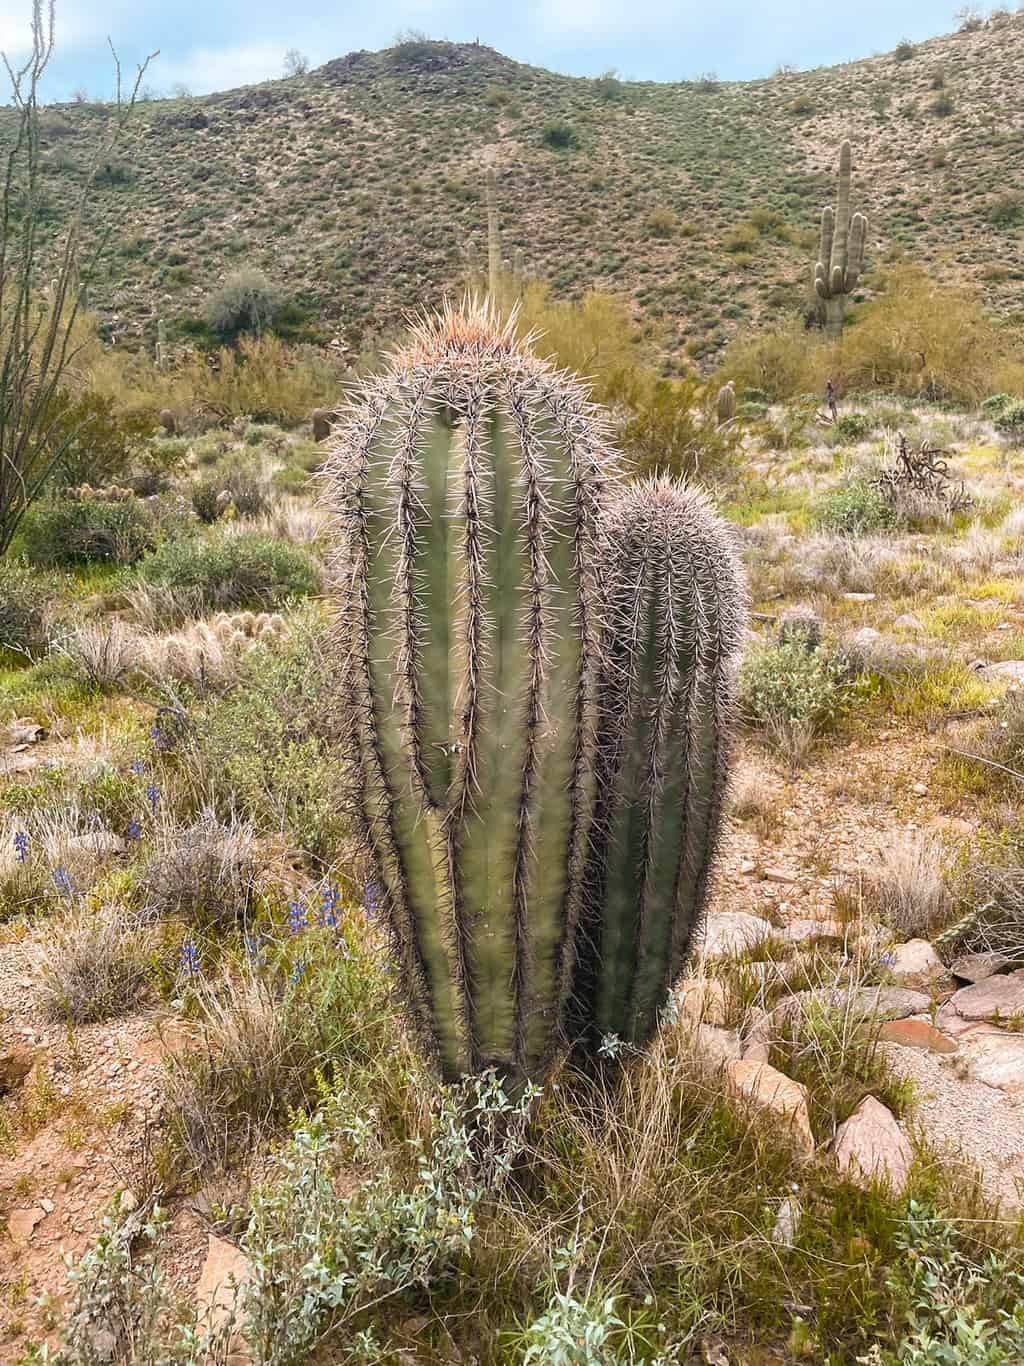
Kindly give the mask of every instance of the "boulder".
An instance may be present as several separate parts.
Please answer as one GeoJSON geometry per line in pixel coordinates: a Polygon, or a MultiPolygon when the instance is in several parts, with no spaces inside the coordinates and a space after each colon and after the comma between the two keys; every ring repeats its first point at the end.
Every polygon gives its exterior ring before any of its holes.
{"type": "Polygon", "coordinates": [[[952,996],[950,1004],[961,1017],[968,1020],[991,1020],[997,1018],[1006,1020],[1016,1015],[1024,1014],[1024,968],[1007,974],[988,977],[975,984],[961,989],[952,996]]]}
{"type": "Polygon", "coordinates": [[[957,1051],[958,1046],[955,1040],[930,1024],[927,1020],[914,1018],[886,1021],[880,1026],[879,1037],[882,1041],[939,1054],[950,1054],[957,1051]]]}
{"type": "Polygon", "coordinates": [[[943,980],[948,975],[945,966],[932,945],[925,939],[914,939],[896,946],[891,952],[892,962],[889,970],[893,978],[899,985],[913,989],[927,988],[943,980]]]}
{"type": "MultiPolygon", "coordinates": [[[[233,1243],[209,1233],[208,1249],[195,1294],[199,1329],[212,1333],[225,1332],[231,1325],[233,1319],[240,1320],[240,1292],[251,1273],[251,1264],[247,1256],[233,1243]]],[[[229,1346],[232,1366],[239,1366],[251,1359],[240,1334],[232,1334],[229,1346]]]]}
{"type": "Polygon", "coordinates": [[[802,1153],[809,1156],[814,1153],[814,1138],[811,1130],[807,1087],[791,1079],[767,1063],[745,1058],[731,1062],[728,1067],[728,1078],[736,1093],[751,1104],[756,1110],[772,1116],[783,1123],[802,1153]]]}
{"type": "Polygon", "coordinates": [[[68,849],[77,852],[89,853],[99,858],[123,854],[127,847],[124,840],[111,832],[100,829],[70,838],[67,842],[68,849]]]}
{"type": "Polygon", "coordinates": [[[834,921],[822,921],[810,919],[797,919],[787,924],[782,931],[783,937],[790,943],[801,944],[824,940],[835,941],[842,941],[846,932],[843,926],[834,921]]]}
{"type": "Polygon", "coordinates": [[[676,1000],[681,1013],[695,1020],[709,1025],[720,1026],[727,1022],[727,994],[723,983],[711,978],[689,978],[682,982],[676,992],[676,1000]]]}
{"type": "Polygon", "coordinates": [[[973,984],[1003,972],[1012,966],[1011,960],[995,952],[982,952],[962,956],[953,962],[950,971],[954,977],[973,984]]]}
{"type": "Polygon", "coordinates": [[[852,1182],[864,1188],[876,1183],[888,1186],[896,1196],[902,1193],[906,1187],[913,1158],[910,1142],[892,1113],[874,1097],[867,1096],[850,1116],[837,1130],[833,1150],[840,1173],[852,1182]]]}
{"type": "Polygon", "coordinates": [[[40,1206],[17,1209],[11,1210],[8,1217],[8,1232],[12,1242],[23,1245],[29,1242],[36,1227],[46,1216],[46,1211],[40,1206]]]}
{"type": "Polygon", "coordinates": [[[996,681],[1024,682],[1024,660],[1010,660],[984,665],[979,671],[983,678],[996,681]]]}
{"type": "Polygon", "coordinates": [[[722,1068],[741,1057],[741,1047],[738,1033],[733,1030],[700,1023],[692,1033],[692,1046],[698,1058],[713,1069],[722,1068]]]}
{"type": "Polygon", "coordinates": [[[710,916],[705,923],[703,935],[697,942],[698,951],[707,959],[738,956],[754,950],[774,933],[774,927],[765,919],[745,912],[733,911],[710,916]]]}
{"type": "Polygon", "coordinates": [[[1014,1096],[1024,1094],[1024,1036],[1003,1031],[967,1034],[962,1038],[961,1045],[967,1057],[966,1073],[969,1079],[978,1081],[1014,1096]]]}

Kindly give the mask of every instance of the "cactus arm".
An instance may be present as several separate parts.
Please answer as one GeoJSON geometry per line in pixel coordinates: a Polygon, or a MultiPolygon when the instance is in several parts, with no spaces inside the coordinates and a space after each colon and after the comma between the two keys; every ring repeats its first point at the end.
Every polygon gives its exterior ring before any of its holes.
{"type": "Polygon", "coordinates": [[[844,279],[845,292],[850,293],[855,287],[863,267],[864,254],[867,229],[867,217],[860,212],[853,216],[851,227],[849,257],[844,279]]]}
{"type": "Polygon", "coordinates": [[[819,249],[817,261],[815,267],[815,285],[821,295],[821,288],[818,284],[819,279],[825,283],[826,290],[830,267],[835,219],[833,209],[829,206],[822,210],[821,219],[819,249]]]}

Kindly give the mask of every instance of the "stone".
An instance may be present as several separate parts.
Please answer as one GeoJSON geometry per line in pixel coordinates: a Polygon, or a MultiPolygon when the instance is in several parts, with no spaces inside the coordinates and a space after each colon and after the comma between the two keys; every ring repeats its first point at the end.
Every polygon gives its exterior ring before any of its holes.
{"type": "Polygon", "coordinates": [[[798,1235],[802,1212],[799,1202],[793,1197],[787,1197],[780,1205],[773,1228],[770,1235],[772,1242],[779,1246],[792,1248],[798,1235]]]}
{"type": "Polygon", "coordinates": [[[946,968],[931,944],[925,939],[914,939],[898,945],[891,951],[893,960],[888,971],[899,985],[914,989],[931,986],[947,976],[946,968]]]}
{"type": "Polygon", "coordinates": [[[37,743],[46,738],[47,733],[44,726],[31,718],[16,718],[5,727],[5,739],[8,746],[13,747],[20,747],[37,743]]]}
{"type": "Polygon", "coordinates": [[[35,1228],[46,1216],[46,1211],[40,1206],[30,1208],[12,1209],[8,1217],[8,1232],[12,1242],[19,1244],[27,1244],[30,1240],[35,1228]]]}
{"type": "Polygon", "coordinates": [[[33,1049],[22,1045],[14,1045],[0,1052],[0,1095],[4,1095],[14,1090],[22,1084],[30,1072],[35,1062],[35,1053],[33,1049]]]}
{"type": "MultiPolygon", "coordinates": [[[[251,1264],[248,1258],[236,1245],[209,1233],[207,1253],[195,1293],[195,1297],[200,1329],[214,1333],[224,1331],[230,1323],[239,1298],[238,1292],[246,1282],[251,1270],[251,1264]]],[[[244,1353],[244,1345],[240,1338],[231,1344],[232,1351],[239,1355],[239,1363],[244,1353]]]]}
{"type": "Polygon", "coordinates": [[[798,919],[787,924],[782,931],[783,936],[789,943],[800,944],[822,940],[842,941],[845,935],[844,927],[833,921],[828,922],[809,919],[798,919]]]}
{"type": "Polygon", "coordinates": [[[873,1096],[867,1096],[850,1116],[837,1130],[833,1150],[840,1173],[856,1185],[866,1188],[875,1183],[888,1186],[897,1196],[905,1190],[913,1158],[912,1148],[904,1132],[891,1112],[873,1096]]]}
{"type": "Polygon", "coordinates": [[[847,592],[842,595],[845,601],[860,603],[864,603],[874,601],[877,595],[872,592],[847,592]]]}
{"type": "Polygon", "coordinates": [[[953,1008],[963,1019],[976,1020],[1009,1019],[1024,1012],[1024,969],[1019,969],[1008,974],[991,976],[973,985],[962,988],[953,995],[950,1002],[953,1008]]]}
{"type": "Polygon", "coordinates": [[[931,998],[922,992],[903,987],[881,987],[877,988],[862,988],[854,994],[854,1003],[860,1012],[868,1016],[878,1016],[890,1019],[898,1019],[927,1012],[931,1004],[931,998]]]}
{"type": "Polygon", "coordinates": [[[984,665],[979,671],[985,678],[995,680],[1005,679],[1014,682],[1024,682],[1024,660],[1010,660],[984,665]]]}
{"type": "Polygon", "coordinates": [[[918,617],[911,613],[905,613],[895,619],[893,623],[894,628],[904,630],[919,632],[924,631],[924,626],[918,617]]]}
{"type": "Polygon", "coordinates": [[[700,1023],[693,1032],[692,1043],[695,1051],[704,1062],[714,1068],[721,1068],[741,1057],[741,1047],[738,1033],[733,1030],[700,1023]]]}
{"type": "Polygon", "coordinates": [[[735,1091],[760,1111],[774,1116],[784,1124],[801,1152],[809,1156],[814,1153],[814,1140],[810,1122],[807,1087],[791,1079],[767,1063],[744,1058],[728,1064],[728,1078],[735,1091]]]}
{"type": "Polygon", "coordinates": [[[1024,1094],[1024,1036],[1003,1031],[993,1031],[962,1036],[961,1045],[967,1056],[966,1073],[968,1078],[1015,1096],[1024,1094]]]}
{"type": "Polygon", "coordinates": [[[878,1033],[881,1041],[940,1054],[950,1054],[956,1052],[958,1048],[956,1041],[933,1026],[926,1020],[911,1018],[883,1022],[878,1033]]]}
{"type": "Polygon", "coordinates": [[[973,984],[1003,972],[1012,965],[1011,960],[995,952],[982,952],[962,956],[952,963],[950,971],[954,977],[973,984]]]}
{"type": "Polygon", "coordinates": [[[700,1022],[717,1026],[725,1025],[727,1018],[727,993],[722,982],[710,978],[690,978],[683,981],[677,990],[676,998],[680,1011],[685,1015],[700,1022]]]}
{"type": "Polygon", "coordinates": [[[127,846],[125,841],[111,832],[103,830],[97,830],[81,835],[73,837],[67,841],[68,849],[78,852],[90,853],[100,857],[110,856],[124,853],[127,846]]]}
{"type": "Polygon", "coordinates": [[[733,911],[710,916],[705,923],[703,939],[698,942],[699,951],[708,959],[737,956],[755,949],[773,934],[775,928],[766,919],[745,912],[733,911]]]}
{"type": "Polygon", "coordinates": [[[762,874],[763,879],[774,883],[785,884],[791,884],[797,882],[797,877],[781,869],[774,867],[765,867],[762,874]]]}

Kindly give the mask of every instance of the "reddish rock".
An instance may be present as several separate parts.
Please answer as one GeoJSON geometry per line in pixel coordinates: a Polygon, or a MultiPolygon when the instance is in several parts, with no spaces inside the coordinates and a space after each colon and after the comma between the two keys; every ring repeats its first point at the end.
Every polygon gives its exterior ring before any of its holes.
{"type": "Polygon", "coordinates": [[[13,1091],[23,1083],[31,1070],[35,1060],[34,1050],[21,1045],[15,1045],[0,1052],[0,1096],[13,1091]]]}
{"type": "Polygon", "coordinates": [[[791,1079],[767,1063],[746,1058],[730,1063],[728,1069],[729,1081],[740,1096],[751,1102],[756,1109],[772,1115],[784,1123],[801,1151],[807,1155],[814,1153],[814,1140],[810,1122],[807,1087],[791,1079]]]}
{"type": "Polygon", "coordinates": [[[914,1154],[909,1141],[892,1113],[874,1097],[868,1095],[837,1131],[833,1149],[839,1172],[855,1184],[865,1188],[875,1183],[886,1185],[897,1195],[905,1191],[914,1154]]]}
{"type": "Polygon", "coordinates": [[[881,1025],[879,1036],[882,1041],[941,1054],[949,1054],[957,1051],[958,1046],[955,1040],[934,1027],[928,1021],[912,1018],[886,1021],[881,1025]]]}
{"type": "Polygon", "coordinates": [[[8,1216],[8,1232],[12,1241],[19,1244],[28,1244],[36,1227],[46,1216],[46,1211],[40,1206],[24,1209],[13,1209],[8,1216]]]}

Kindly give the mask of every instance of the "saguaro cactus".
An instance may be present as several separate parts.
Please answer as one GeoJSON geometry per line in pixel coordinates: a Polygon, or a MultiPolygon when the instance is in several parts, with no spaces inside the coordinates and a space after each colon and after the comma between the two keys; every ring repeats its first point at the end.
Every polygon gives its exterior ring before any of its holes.
{"type": "Polygon", "coordinates": [[[577,384],[530,355],[485,308],[422,322],[408,345],[334,428],[326,472],[340,533],[335,569],[346,733],[357,823],[381,886],[411,1020],[447,1078],[495,1064],[510,1082],[540,1076],[565,1043],[617,1026],[629,1038],[646,1038],[699,913],[717,820],[728,717],[728,667],[740,597],[724,536],[699,499],[660,482],[631,493],[639,521],[632,541],[615,532],[628,515],[619,508],[601,530],[613,456],[602,420],[577,384]],[[636,802],[646,803],[648,844],[621,837],[636,802]],[[642,772],[625,752],[655,734],[652,762],[642,772]],[[632,560],[642,525],[654,539],[641,562],[632,560]],[[606,1000],[619,971],[627,1005],[606,1000]],[[629,605],[634,582],[641,627],[634,627],[629,605]],[[627,705],[628,721],[608,704],[613,694],[627,705]],[[637,900],[627,907],[631,868],[637,900]],[[649,649],[635,630],[653,633],[649,649]],[[669,867],[676,878],[665,901],[669,867]]]}
{"type": "Polygon", "coordinates": [[[736,415],[736,398],[734,381],[730,380],[719,389],[716,400],[716,410],[718,426],[723,427],[734,420],[736,415]]]}
{"type": "Polygon", "coordinates": [[[358,819],[382,885],[411,1016],[448,1077],[494,1063],[513,1076],[537,1075],[558,1045],[571,982],[585,846],[591,811],[598,566],[597,516],[607,449],[603,425],[579,388],[515,345],[513,331],[480,309],[423,322],[385,375],[367,388],[359,406],[336,428],[328,471],[341,530],[337,578],[358,819]]]}
{"type": "Polygon", "coordinates": [[[861,212],[850,215],[850,194],[852,155],[850,142],[845,140],[841,146],[836,210],[828,206],[822,211],[818,257],[814,270],[815,291],[825,306],[826,331],[833,337],[842,334],[847,299],[855,287],[863,266],[868,219],[861,212]]]}
{"type": "Polygon", "coordinates": [[[609,1033],[637,1044],[650,1038],[669,988],[683,966],[702,911],[718,833],[732,726],[735,665],[745,618],[745,593],[731,537],[702,495],[663,477],[628,489],[602,517],[602,561],[606,570],[606,608],[600,684],[596,808],[586,875],[585,915],[581,923],[574,1008],[576,1028],[594,1041],[609,1033]]]}
{"type": "Polygon", "coordinates": [[[488,250],[488,289],[491,299],[497,298],[500,282],[502,262],[497,203],[496,175],[493,167],[489,167],[486,176],[487,242],[488,250]]]}

